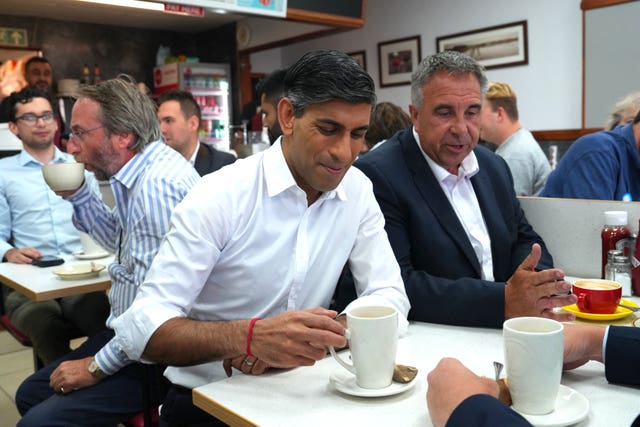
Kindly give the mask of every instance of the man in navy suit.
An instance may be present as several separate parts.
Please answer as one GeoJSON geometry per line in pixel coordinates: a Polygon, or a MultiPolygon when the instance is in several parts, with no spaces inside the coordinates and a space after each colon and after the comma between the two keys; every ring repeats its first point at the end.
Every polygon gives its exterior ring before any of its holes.
{"type": "Polygon", "coordinates": [[[236,159],[234,155],[218,150],[208,144],[199,142],[199,134],[201,119],[201,110],[193,95],[189,92],[177,90],[172,90],[163,93],[158,100],[158,109],[157,114],[163,136],[167,145],[179,152],[192,164],[200,176],[213,172],[226,165],[233,163],[236,159]]]}
{"type": "MultiPolygon", "coordinates": [[[[514,411],[497,400],[499,390],[495,381],[485,377],[479,377],[465,367],[457,359],[442,359],[435,369],[428,376],[427,402],[430,416],[435,427],[445,426],[449,427],[464,426],[530,426],[528,422],[514,411]]],[[[640,329],[636,328],[611,326],[607,329],[599,326],[565,324],[564,369],[572,369],[582,365],[590,360],[594,360],[605,363],[605,376],[609,382],[635,386],[640,386],[640,370],[636,367],[640,356],[640,329]],[[603,354],[603,341],[607,333],[606,344],[603,354]]],[[[632,426],[640,426],[639,416],[632,426]]]]}
{"type": "Polygon", "coordinates": [[[552,268],[552,259],[540,237],[528,223],[516,197],[512,177],[504,160],[478,145],[480,113],[487,82],[483,69],[474,59],[457,52],[445,51],[426,58],[412,76],[412,103],[409,107],[413,124],[412,128],[395,134],[382,147],[360,158],[356,164],[373,182],[376,197],[385,217],[385,227],[400,267],[412,307],[408,317],[413,320],[460,325],[500,327],[506,318],[526,315],[549,317],[561,321],[574,319],[571,313],[555,313],[552,308],[575,303],[574,295],[553,296],[570,291],[571,284],[563,280],[564,272],[552,268]]]}

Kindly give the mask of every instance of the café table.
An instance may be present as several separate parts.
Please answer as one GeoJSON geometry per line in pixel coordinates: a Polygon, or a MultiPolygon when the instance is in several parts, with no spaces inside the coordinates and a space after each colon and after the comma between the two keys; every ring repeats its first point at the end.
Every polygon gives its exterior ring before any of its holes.
{"type": "MultiPolygon", "coordinates": [[[[494,377],[493,361],[504,362],[501,330],[411,322],[407,335],[399,340],[397,363],[415,366],[419,371],[413,387],[399,394],[385,397],[356,397],[338,392],[330,382],[331,374],[346,372],[329,356],[310,367],[303,367],[287,370],[274,370],[260,376],[244,375],[237,370],[230,378],[204,385],[193,390],[193,404],[233,426],[262,426],[266,427],[348,425],[423,427],[431,426],[425,399],[427,388],[426,376],[442,357],[457,357],[476,374],[494,377]]],[[[638,389],[608,383],[604,377],[604,364],[593,361],[574,370],[563,372],[561,383],[582,394],[589,402],[588,415],[577,426],[629,426],[640,412],[638,389]]],[[[636,314],[632,314],[616,323],[630,325],[636,314]]],[[[639,304],[640,298],[633,297],[633,301],[639,304]]]]}
{"type": "Polygon", "coordinates": [[[111,285],[111,280],[106,267],[97,276],[88,278],[68,280],[64,280],[54,274],[55,270],[67,266],[92,262],[107,267],[113,260],[113,255],[93,260],[78,260],[72,255],[65,255],[65,264],[49,267],[39,267],[28,264],[17,264],[6,262],[0,263],[0,282],[10,287],[35,301],[43,301],[68,296],[109,289],[111,285]]]}

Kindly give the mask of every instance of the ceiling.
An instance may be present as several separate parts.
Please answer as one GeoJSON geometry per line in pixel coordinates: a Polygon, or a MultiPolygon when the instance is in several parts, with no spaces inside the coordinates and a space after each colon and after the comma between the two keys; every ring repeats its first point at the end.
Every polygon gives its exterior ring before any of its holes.
{"type": "Polygon", "coordinates": [[[205,17],[194,17],[147,10],[82,2],[74,0],[2,0],[1,15],[11,15],[37,17],[58,20],[129,27],[154,29],[193,33],[215,28],[247,17],[239,14],[219,14],[205,9],[205,17]]]}

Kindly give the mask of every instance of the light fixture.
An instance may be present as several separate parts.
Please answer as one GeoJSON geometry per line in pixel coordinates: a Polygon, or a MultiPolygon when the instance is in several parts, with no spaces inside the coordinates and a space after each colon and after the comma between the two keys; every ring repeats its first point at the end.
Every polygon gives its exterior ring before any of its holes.
{"type": "Polygon", "coordinates": [[[164,12],[164,4],[146,1],[134,0],[76,0],[79,1],[86,2],[90,3],[124,7],[135,8],[155,11],[164,12]]]}

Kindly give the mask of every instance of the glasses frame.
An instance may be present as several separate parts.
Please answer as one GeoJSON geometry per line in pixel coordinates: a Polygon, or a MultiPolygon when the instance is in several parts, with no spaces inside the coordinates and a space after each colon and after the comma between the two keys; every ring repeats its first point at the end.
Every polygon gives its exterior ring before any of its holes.
{"type": "Polygon", "coordinates": [[[91,132],[105,127],[105,125],[101,125],[96,127],[85,130],[70,131],[69,135],[69,139],[74,139],[81,140],[84,135],[91,132]]]}
{"type": "Polygon", "coordinates": [[[51,123],[56,119],[56,115],[53,111],[49,111],[44,113],[40,115],[37,115],[33,113],[26,113],[21,116],[15,118],[16,121],[22,121],[26,124],[30,126],[35,126],[40,119],[46,124],[51,123]],[[35,121],[31,121],[34,117],[35,121]]]}

